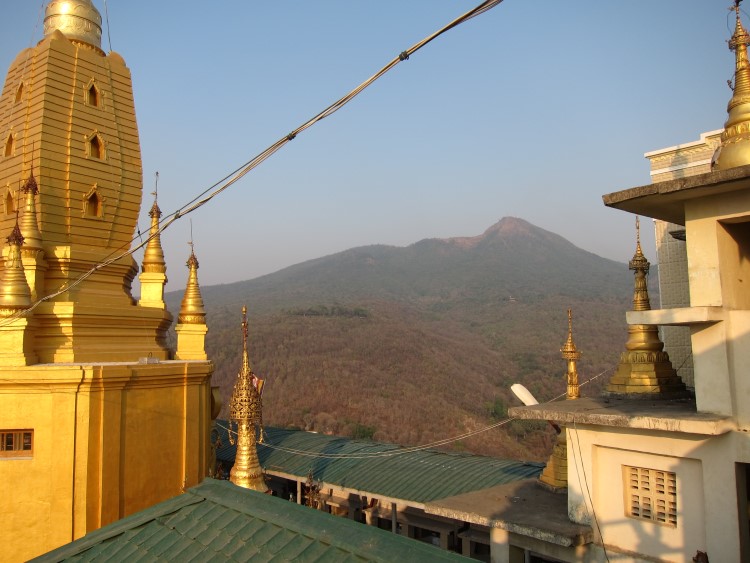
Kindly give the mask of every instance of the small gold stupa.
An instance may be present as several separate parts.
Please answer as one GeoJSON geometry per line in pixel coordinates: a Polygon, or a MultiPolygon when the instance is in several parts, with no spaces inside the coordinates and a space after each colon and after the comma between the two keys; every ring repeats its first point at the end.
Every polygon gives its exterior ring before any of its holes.
{"type": "MultiPolygon", "coordinates": [[[[560,426],[555,445],[546,466],[539,478],[539,483],[546,488],[554,492],[564,492],[567,488],[567,447],[566,430],[564,426],[560,426]]],[[[566,399],[571,400],[580,398],[577,368],[577,362],[581,356],[581,352],[577,349],[573,340],[572,325],[572,310],[568,308],[568,334],[567,339],[561,349],[562,358],[567,361],[567,388],[566,399]]]]}
{"type": "MultiPolygon", "coordinates": [[[[684,384],[674,369],[667,353],[663,350],[664,344],[659,338],[657,325],[632,324],[628,326],[628,339],[616,371],[605,390],[604,395],[626,396],[630,398],[675,398],[686,397],[688,393],[684,384]]],[[[642,252],[640,241],[639,219],[636,218],[637,245],[635,253],[629,264],[629,269],[634,271],[635,281],[633,304],[633,311],[646,311],[651,309],[647,285],[647,276],[651,265],[642,252]]]]}
{"type": "Polygon", "coordinates": [[[721,145],[714,158],[713,170],[722,170],[750,164],[750,65],[747,48],[750,43],[750,36],[743,26],[740,17],[739,5],[741,0],[735,0],[736,23],[733,35],[728,43],[730,50],[735,51],[736,64],[733,89],[733,94],[727,106],[728,116],[721,138],[721,145]]]}
{"type": "Polygon", "coordinates": [[[235,383],[229,406],[230,410],[229,419],[229,437],[232,442],[232,423],[237,425],[236,449],[235,462],[230,474],[230,481],[239,486],[262,492],[268,491],[258,459],[256,445],[256,428],[262,428],[262,405],[261,396],[263,384],[263,380],[257,377],[250,368],[247,343],[248,337],[247,308],[243,306],[242,313],[243,351],[242,364],[235,383]]]}

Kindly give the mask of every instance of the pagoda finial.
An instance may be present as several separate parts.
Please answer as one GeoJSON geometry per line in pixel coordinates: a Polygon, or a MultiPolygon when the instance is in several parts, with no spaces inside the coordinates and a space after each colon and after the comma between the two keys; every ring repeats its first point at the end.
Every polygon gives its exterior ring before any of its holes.
{"type": "Polygon", "coordinates": [[[572,310],[568,308],[568,336],[566,341],[561,349],[563,359],[567,360],[568,365],[567,374],[567,399],[576,399],[580,397],[577,367],[576,363],[581,358],[581,352],[578,351],[573,340],[572,321],[572,310]]]}
{"type": "MultiPolygon", "coordinates": [[[[538,483],[543,487],[555,493],[563,493],[567,491],[568,478],[567,449],[567,430],[562,424],[558,427],[553,424],[558,432],[552,453],[538,479],[538,483]]],[[[581,354],[577,349],[573,340],[572,319],[572,309],[568,309],[568,333],[566,341],[561,348],[562,358],[567,361],[567,388],[566,399],[578,399],[580,395],[576,363],[580,358],[581,354]]]]}
{"type": "Polygon", "coordinates": [[[21,247],[24,241],[18,222],[18,208],[16,214],[16,223],[11,233],[7,238],[9,249],[4,268],[0,277],[0,316],[7,317],[22,309],[28,308],[31,304],[31,292],[26,277],[21,256],[21,247]]]}
{"type": "Polygon", "coordinates": [[[194,245],[192,240],[188,243],[191,249],[191,253],[189,258],[186,263],[189,270],[188,281],[182,302],[178,320],[178,324],[205,324],[205,319],[206,315],[199,284],[198,279],[197,271],[199,267],[199,263],[194,251],[194,245]]]}
{"type": "Polygon", "coordinates": [[[248,334],[247,311],[247,307],[243,305],[242,310],[242,320],[243,342],[242,370],[243,373],[247,374],[251,373],[248,350],[248,334]]]}
{"type": "Polygon", "coordinates": [[[230,441],[234,442],[232,435],[232,425],[236,424],[237,430],[235,463],[230,473],[230,480],[237,485],[263,492],[267,492],[267,488],[258,459],[257,452],[256,427],[260,427],[262,436],[262,395],[263,381],[254,374],[250,368],[247,343],[248,335],[247,310],[243,305],[242,312],[243,356],[240,370],[237,377],[229,404],[230,441]]]}
{"type": "Polygon", "coordinates": [[[42,236],[38,226],[36,207],[36,196],[39,192],[38,185],[33,172],[33,158],[29,177],[21,188],[21,190],[25,196],[24,209],[24,213],[20,220],[20,228],[25,240],[25,248],[36,250],[42,250],[42,236]]]}
{"type": "Polygon", "coordinates": [[[715,159],[714,168],[721,170],[735,167],[750,164],[750,64],[747,47],[750,43],[750,36],[742,24],[740,13],[740,6],[741,0],[735,0],[733,8],[736,14],[735,30],[731,38],[728,42],[729,49],[735,52],[735,71],[733,85],[729,81],[733,94],[727,106],[728,116],[721,138],[721,145],[715,159]]]}
{"type": "Polygon", "coordinates": [[[157,202],[158,186],[158,179],[159,173],[156,171],[155,189],[152,193],[154,200],[152,207],[148,214],[151,220],[149,239],[144,252],[144,256],[142,266],[142,271],[149,273],[166,273],[166,264],[160,237],[160,229],[159,220],[162,214],[157,202]]]}
{"type": "Polygon", "coordinates": [[[643,311],[651,309],[650,303],[650,299],[648,294],[647,279],[650,267],[650,263],[644,255],[642,251],[640,240],[640,228],[639,217],[636,215],[636,251],[629,263],[629,269],[634,271],[635,279],[635,284],[633,302],[633,311],[643,311]]]}

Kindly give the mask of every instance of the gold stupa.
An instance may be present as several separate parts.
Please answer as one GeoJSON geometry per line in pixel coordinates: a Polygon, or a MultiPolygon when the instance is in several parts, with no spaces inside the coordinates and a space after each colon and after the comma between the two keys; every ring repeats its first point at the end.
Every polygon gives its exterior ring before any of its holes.
{"type": "Polygon", "coordinates": [[[235,383],[229,406],[230,429],[229,434],[230,440],[233,440],[231,427],[233,423],[237,425],[236,449],[235,462],[230,474],[230,480],[239,486],[262,492],[268,491],[258,459],[256,445],[256,428],[262,428],[262,407],[261,394],[263,383],[252,371],[250,367],[247,345],[248,334],[247,309],[243,305],[242,314],[243,352],[241,368],[235,383]]]}
{"type": "Polygon", "coordinates": [[[747,48],[750,43],[750,36],[743,26],[740,18],[739,1],[735,2],[736,19],[735,30],[729,42],[729,48],[735,52],[736,63],[733,90],[733,94],[727,106],[728,116],[721,138],[721,145],[715,157],[714,169],[719,170],[750,164],[750,65],[747,48]]]}
{"type": "MultiPolygon", "coordinates": [[[[567,490],[567,438],[565,426],[561,426],[551,455],[539,479],[539,483],[544,487],[554,492],[563,492],[567,490]]],[[[581,358],[581,353],[577,348],[573,340],[572,319],[572,310],[568,308],[568,336],[560,351],[563,359],[567,361],[567,389],[566,398],[571,400],[580,398],[577,366],[577,361],[581,358]]]]}
{"type": "MultiPolygon", "coordinates": [[[[674,369],[667,353],[663,350],[664,346],[658,334],[658,327],[654,325],[630,324],[628,328],[628,338],[616,371],[606,388],[604,394],[611,395],[626,396],[632,398],[674,398],[685,397],[688,393],[684,384],[674,369]]],[[[647,311],[651,309],[647,283],[647,276],[651,265],[641,250],[639,221],[636,217],[637,245],[635,253],[629,264],[629,269],[634,271],[635,282],[633,304],[633,311],[647,311]]]]}

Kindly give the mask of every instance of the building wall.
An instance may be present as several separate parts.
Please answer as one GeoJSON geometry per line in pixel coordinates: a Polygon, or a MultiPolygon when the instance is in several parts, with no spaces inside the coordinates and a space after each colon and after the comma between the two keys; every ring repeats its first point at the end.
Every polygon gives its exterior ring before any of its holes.
{"type": "Polygon", "coordinates": [[[36,366],[4,370],[0,382],[0,419],[3,429],[31,429],[34,433],[33,453],[25,458],[0,458],[0,482],[4,483],[3,501],[0,505],[0,537],[4,561],[26,561],[127,515],[179,494],[184,488],[198,484],[207,473],[209,460],[207,428],[210,422],[210,388],[208,383],[212,365],[207,362],[165,362],[156,364],[115,364],[91,366],[36,366]]]}
{"type": "MultiPolygon", "coordinates": [[[[686,245],[685,241],[674,236],[684,232],[685,226],[654,220],[660,299],[660,308],[673,308],[688,307],[690,303],[686,245]]],[[[653,183],[709,172],[711,168],[711,159],[720,142],[721,129],[701,134],[700,139],[697,141],[657,150],[644,154],[650,161],[650,173],[653,183]]],[[[689,327],[661,326],[660,334],[674,367],[687,386],[694,387],[693,363],[689,327]]]]}
{"type": "Polygon", "coordinates": [[[130,72],[121,55],[68,39],[58,30],[52,30],[36,47],[22,51],[11,65],[0,99],[0,237],[9,235],[23,206],[18,189],[34,174],[40,192],[33,197],[42,248],[22,246],[24,268],[38,268],[26,276],[34,299],[50,296],[15,320],[8,316],[25,305],[12,303],[0,319],[0,431],[33,431],[33,451],[10,452],[0,450],[0,481],[4,498],[0,504],[0,541],[3,561],[25,561],[134,512],[171,497],[200,482],[208,472],[212,363],[197,348],[176,362],[165,338],[173,316],[152,296],[152,307],[137,306],[130,289],[138,267],[128,254],[99,269],[100,263],[130,248],[143,197],[141,159],[130,72]]]}
{"type": "Polygon", "coordinates": [[[736,502],[738,483],[735,477],[734,459],[746,463],[750,460],[747,456],[750,440],[743,434],[731,432],[718,436],[642,431],[624,428],[578,426],[569,430],[568,452],[570,472],[569,487],[569,513],[573,521],[591,524],[605,546],[613,551],[670,561],[690,561],[698,549],[707,552],[712,561],[740,561],[739,529],[747,524],[747,515],[740,521],[736,502]],[[625,466],[672,472],[676,474],[676,526],[639,519],[628,515],[630,500],[629,479],[622,474],[625,466]]]}

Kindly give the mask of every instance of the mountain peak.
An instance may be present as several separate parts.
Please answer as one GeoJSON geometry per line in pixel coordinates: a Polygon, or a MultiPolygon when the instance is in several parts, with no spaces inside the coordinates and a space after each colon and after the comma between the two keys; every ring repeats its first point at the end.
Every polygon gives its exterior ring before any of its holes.
{"type": "Polygon", "coordinates": [[[473,248],[485,240],[499,237],[501,238],[509,236],[530,235],[540,230],[528,222],[522,219],[514,217],[504,217],[488,228],[480,235],[472,237],[456,237],[443,240],[446,242],[461,248],[473,248]]]}

